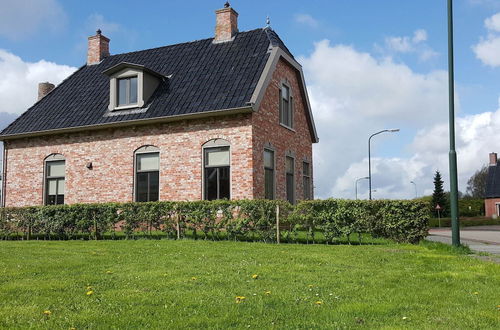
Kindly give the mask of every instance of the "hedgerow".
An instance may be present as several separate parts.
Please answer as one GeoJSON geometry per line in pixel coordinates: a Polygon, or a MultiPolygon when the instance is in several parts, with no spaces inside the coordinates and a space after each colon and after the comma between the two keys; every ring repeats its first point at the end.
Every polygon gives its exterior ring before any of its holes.
{"type": "Polygon", "coordinates": [[[417,243],[427,235],[429,215],[427,203],[419,201],[386,200],[378,201],[360,201],[329,199],[326,200],[303,201],[294,206],[285,201],[267,200],[257,200],[170,202],[81,204],[54,206],[39,206],[19,208],[4,208],[0,210],[0,238],[6,239],[86,239],[154,237],[180,238],[191,237],[196,239],[261,241],[266,242],[286,241],[293,242],[298,240],[299,233],[305,233],[305,241],[316,243],[319,237],[328,244],[346,236],[349,242],[354,234],[360,241],[363,233],[377,237],[386,238],[401,242],[417,243]]]}

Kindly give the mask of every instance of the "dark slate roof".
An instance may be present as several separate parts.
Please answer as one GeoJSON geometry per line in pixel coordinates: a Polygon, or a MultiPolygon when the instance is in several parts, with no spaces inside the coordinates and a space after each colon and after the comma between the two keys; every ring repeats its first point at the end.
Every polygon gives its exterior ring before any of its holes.
{"type": "Polygon", "coordinates": [[[500,198],[500,167],[498,162],[497,165],[489,166],[487,179],[486,186],[486,198],[500,198]]]}
{"type": "Polygon", "coordinates": [[[291,55],[289,51],[274,31],[267,28],[238,33],[232,42],[213,44],[213,38],[151,49],[109,56],[97,65],[84,65],[64,81],[45,97],[36,103],[0,133],[1,136],[103,124],[125,121],[148,119],[243,107],[247,107],[268,58],[270,46],[278,46],[291,55]],[[152,96],[145,112],[111,116],[105,116],[109,103],[109,77],[102,73],[104,71],[122,62],[132,63],[143,66],[168,78],[163,81],[152,96]]]}

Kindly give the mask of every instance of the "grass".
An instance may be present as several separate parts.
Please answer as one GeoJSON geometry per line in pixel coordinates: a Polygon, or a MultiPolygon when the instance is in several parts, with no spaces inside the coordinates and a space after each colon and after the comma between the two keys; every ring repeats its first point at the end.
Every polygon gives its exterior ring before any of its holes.
{"type": "Polygon", "coordinates": [[[89,328],[383,328],[441,328],[445,329],[500,328],[500,265],[480,261],[463,255],[468,252],[429,242],[414,246],[382,242],[372,245],[325,245],[275,244],[181,240],[122,240],[114,241],[0,241],[0,328],[84,329],[89,328]],[[245,296],[241,303],[236,303],[236,296],[245,296]]]}

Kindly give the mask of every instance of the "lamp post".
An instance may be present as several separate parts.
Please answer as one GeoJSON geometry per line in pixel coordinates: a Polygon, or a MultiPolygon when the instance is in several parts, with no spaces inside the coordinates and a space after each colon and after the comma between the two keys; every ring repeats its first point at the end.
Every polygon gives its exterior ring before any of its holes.
{"type": "Polygon", "coordinates": [[[385,132],[389,132],[391,133],[395,132],[399,132],[400,129],[398,128],[396,129],[385,129],[375,133],[371,135],[370,136],[368,140],[368,152],[369,170],[369,174],[368,178],[369,182],[369,200],[372,200],[372,188],[371,190],[372,185],[371,166],[371,141],[372,137],[385,132]]]}
{"type": "Polygon", "coordinates": [[[411,182],[414,186],[415,190],[415,198],[419,197],[418,196],[417,191],[417,186],[415,182],[414,181],[410,181],[410,184],[411,182]]]}
{"type": "Polygon", "coordinates": [[[369,177],[364,177],[356,179],[355,184],[355,196],[357,201],[358,197],[358,193],[357,195],[358,190],[357,187],[358,183],[360,180],[369,179],[369,177]]]}
{"type": "Polygon", "coordinates": [[[448,0],[448,62],[449,84],[449,141],[450,145],[449,154],[450,191],[450,197],[452,232],[452,243],[455,247],[460,245],[459,219],[458,216],[458,189],[457,166],[457,160],[455,146],[455,125],[454,102],[454,66],[453,43],[453,0],[448,0]]]}

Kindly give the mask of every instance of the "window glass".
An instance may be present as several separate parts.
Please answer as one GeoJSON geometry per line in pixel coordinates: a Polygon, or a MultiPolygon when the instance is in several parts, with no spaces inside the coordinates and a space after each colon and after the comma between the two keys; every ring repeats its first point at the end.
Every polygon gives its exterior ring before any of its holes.
{"type": "Polygon", "coordinates": [[[289,173],[294,173],[294,159],[292,157],[288,157],[287,155],[286,160],[286,172],[289,173]]]}
{"type": "Polygon", "coordinates": [[[291,157],[286,156],[286,194],[287,199],[291,204],[295,203],[295,195],[294,174],[294,159],[291,157]]]}
{"type": "Polygon", "coordinates": [[[56,195],[57,193],[57,180],[49,180],[48,183],[48,194],[51,195],[56,195]]]}
{"type": "Polygon", "coordinates": [[[57,181],[57,190],[58,194],[64,195],[65,191],[65,180],[63,179],[61,179],[57,181]]]}
{"type": "Polygon", "coordinates": [[[229,166],[229,149],[227,148],[213,148],[211,149],[206,149],[206,165],[209,166],[229,166]]]}
{"type": "Polygon", "coordinates": [[[286,86],[282,86],[282,95],[283,99],[288,101],[289,97],[289,88],[286,86]]]}
{"type": "Polygon", "coordinates": [[[129,79],[130,81],[130,96],[129,103],[132,104],[137,103],[137,92],[138,94],[137,78],[135,77],[129,79]]]}
{"type": "Polygon", "coordinates": [[[159,169],[159,154],[157,153],[148,153],[144,154],[137,154],[137,170],[140,171],[158,171],[159,169]]]}
{"type": "Polygon", "coordinates": [[[128,104],[127,99],[127,86],[128,84],[127,79],[118,79],[118,105],[124,105],[128,104]]]}
{"type": "Polygon", "coordinates": [[[52,162],[47,162],[47,171],[48,171],[47,175],[50,177],[64,177],[65,173],[65,161],[50,161],[52,162]]]}
{"type": "Polygon", "coordinates": [[[311,189],[311,185],[310,168],[310,164],[307,162],[303,162],[303,183],[304,195],[304,199],[307,200],[312,198],[311,189]]]}
{"type": "Polygon", "coordinates": [[[265,150],[264,153],[264,166],[267,168],[274,169],[274,152],[270,150],[265,150]]]}

